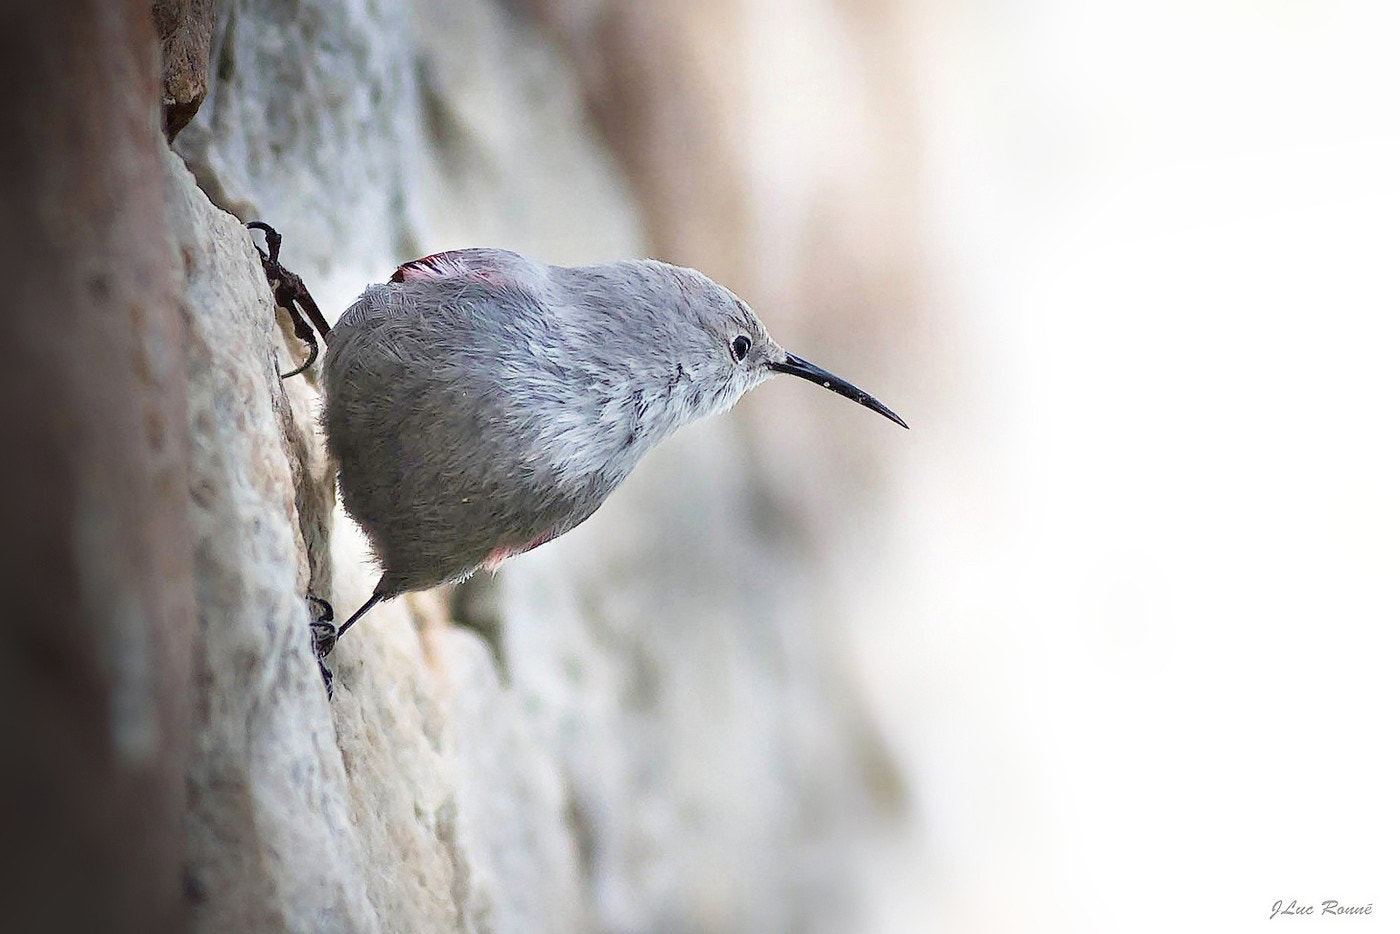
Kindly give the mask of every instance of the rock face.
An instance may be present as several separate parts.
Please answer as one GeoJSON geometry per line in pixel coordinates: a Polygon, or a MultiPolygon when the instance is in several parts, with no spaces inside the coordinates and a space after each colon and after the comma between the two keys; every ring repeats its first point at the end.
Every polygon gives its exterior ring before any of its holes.
{"type": "Polygon", "coordinates": [[[0,892],[7,930],[175,932],[186,928],[179,882],[189,676],[195,605],[188,498],[183,349],[177,276],[164,232],[165,205],[154,33],[148,6],[128,0],[77,0],[65,3],[7,3],[0,35],[0,127],[0,274],[6,286],[0,317],[0,547],[0,731],[8,748],[0,759],[0,892]]]}
{"type": "Polygon", "coordinates": [[[215,20],[215,0],[153,0],[152,13],[160,43],[163,68],[162,85],[162,103],[166,133],[172,140],[195,114],[205,97],[209,72],[209,51],[215,20]]]}
{"type": "Polygon", "coordinates": [[[879,805],[869,788],[873,746],[822,623],[821,584],[788,534],[780,501],[756,479],[751,441],[725,420],[690,429],[654,454],[596,517],[568,536],[452,592],[414,595],[375,609],[332,654],[336,692],[327,702],[309,649],[307,592],[330,597],[341,619],[367,596],[375,576],[362,536],[334,504],[333,470],[317,431],[317,378],[278,379],[303,352],[272,302],[243,220],[265,219],[284,233],[284,262],[302,275],[329,316],[410,256],[479,242],[511,247],[564,263],[646,254],[643,212],[586,118],[572,66],[512,4],[420,0],[406,9],[391,0],[244,0],[224,5],[213,35],[210,92],[165,166],[170,223],[185,273],[195,577],[198,601],[185,883],[199,929],[211,931],[848,931],[862,924],[854,864],[879,805]]]}

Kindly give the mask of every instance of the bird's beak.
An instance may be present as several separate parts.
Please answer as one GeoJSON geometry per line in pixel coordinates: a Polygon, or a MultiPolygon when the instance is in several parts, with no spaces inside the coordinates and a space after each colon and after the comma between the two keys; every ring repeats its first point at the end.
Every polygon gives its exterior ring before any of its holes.
{"type": "Polygon", "coordinates": [[[771,363],[770,368],[777,372],[794,375],[813,382],[879,413],[905,428],[909,427],[905,421],[889,408],[870,395],[852,384],[817,366],[792,354],[787,354],[784,360],[771,363]]]}

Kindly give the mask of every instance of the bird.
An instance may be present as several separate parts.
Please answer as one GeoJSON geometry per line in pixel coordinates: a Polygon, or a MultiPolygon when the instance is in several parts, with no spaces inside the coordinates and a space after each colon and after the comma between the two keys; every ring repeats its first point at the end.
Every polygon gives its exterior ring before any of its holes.
{"type": "MultiPolygon", "coordinates": [[[[319,662],[365,613],[382,601],[488,571],[575,528],[593,514],[650,450],[684,425],[726,411],[743,395],[778,374],[809,380],[909,428],[901,416],[855,385],[781,348],[748,304],[698,271],[652,259],[559,267],[503,249],[470,248],[431,255],[400,265],[387,282],[369,285],[326,334],[323,318],[313,313],[326,344],[321,376],[325,394],[322,422],[345,510],[365,532],[382,573],[369,599],[336,629],[323,614],[313,641],[319,662]]],[[[297,278],[268,271],[275,287],[297,278]]]]}

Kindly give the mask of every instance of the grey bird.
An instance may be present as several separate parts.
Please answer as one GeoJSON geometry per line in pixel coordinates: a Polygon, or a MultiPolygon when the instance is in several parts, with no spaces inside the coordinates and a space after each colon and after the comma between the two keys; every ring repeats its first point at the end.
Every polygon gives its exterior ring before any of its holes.
{"type": "Polygon", "coordinates": [[[372,606],[397,595],[461,579],[556,538],[591,516],[648,451],[680,427],[729,408],[745,393],[779,373],[812,381],[908,427],[892,410],[851,384],[779,347],[746,302],[694,270],[647,259],[578,267],[551,266],[502,249],[467,249],[430,256],[401,266],[386,284],[371,285],[340,318],[326,339],[324,426],[346,510],[366,532],[383,572],[369,600],[340,627],[317,641],[319,658],[372,606]]]}

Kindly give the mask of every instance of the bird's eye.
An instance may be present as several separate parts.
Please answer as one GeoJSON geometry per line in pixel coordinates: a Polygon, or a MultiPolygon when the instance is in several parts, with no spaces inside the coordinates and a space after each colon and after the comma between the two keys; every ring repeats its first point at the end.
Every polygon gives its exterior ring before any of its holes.
{"type": "Polygon", "coordinates": [[[745,358],[751,347],[751,340],[747,336],[739,335],[732,342],[732,350],[736,360],[741,361],[745,358]]]}

